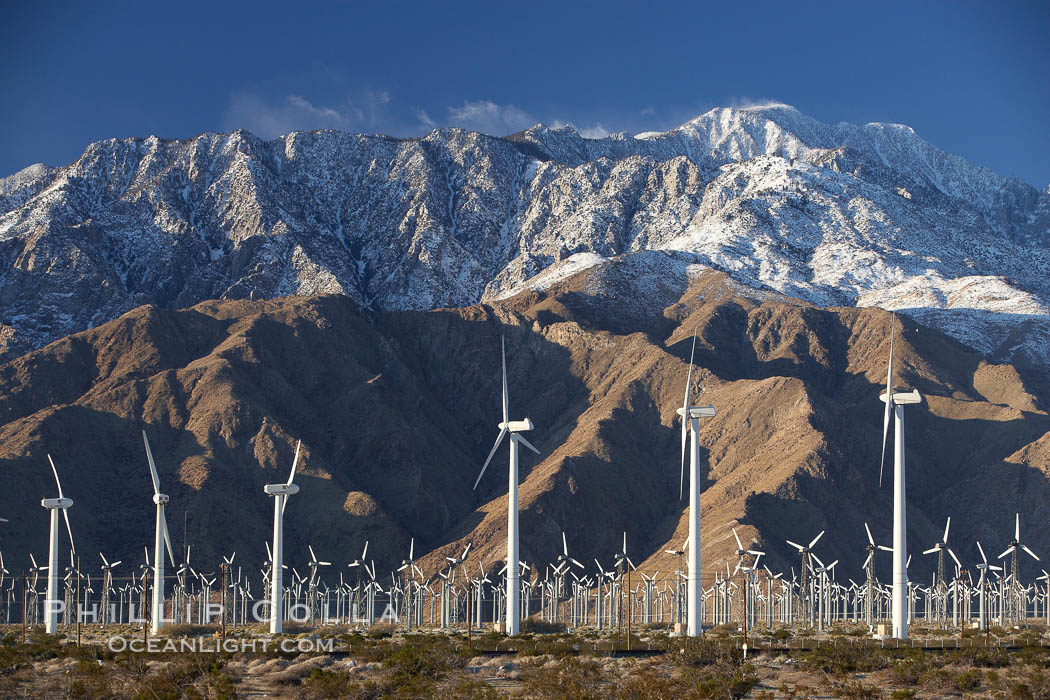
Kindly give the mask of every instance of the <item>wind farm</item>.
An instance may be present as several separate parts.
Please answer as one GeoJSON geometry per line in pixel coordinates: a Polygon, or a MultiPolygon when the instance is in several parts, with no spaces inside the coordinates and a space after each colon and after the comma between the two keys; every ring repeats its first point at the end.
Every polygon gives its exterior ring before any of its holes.
{"type": "MultiPolygon", "coordinates": [[[[525,471],[519,448],[522,444],[541,461],[544,453],[523,436],[524,431],[543,436],[543,425],[512,418],[508,360],[520,352],[503,332],[477,354],[498,356],[495,394],[500,413],[499,432],[472,485],[476,492],[505,438],[510,449],[504,525],[490,531],[506,543],[502,550],[478,530],[419,556],[416,536],[407,543],[408,558],[386,571],[377,561],[397,562],[397,551],[381,552],[362,537],[360,553],[324,547],[330,561],[319,560],[312,545],[288,549],[284,530],[313,517],[315,495],[301,493],[296,478],[315,478],[308,445],[291,435],[281,438],[290,455],[289,476],[261,490],[273,500],[272,536],[265,539],[265,560],[224,554],[209,562],[199,553],[190,565],[190,553],[244,550],[244,538],[209,542],[185,539],[179,567],[165,512],[178,505],[160,487],[173,471],[163,455],[158,468],[145,430],[140,430],[150,476],[141,487],[152,487],[155,526],[138,569],[124,549],[112,564],[101,554],[86,561],[72,547],[78,514],[91,508],[90,500],[62,484],[50,455],[40,476],[51,476],[58,495],[41,501],[51,518],[47,552],[20,551],[6,539],[3,551],[7,565],[24,558],[27,573],[9,577],[4,620],[9,624],[42,624],[50,634],[78,623],[72,609],[93,610],[82,625],[126,625],[147,618],[150,635],[157,635],[166,624],[266,625],[269,634],[281,634],[286,621],[318,628],[336,624],[365,629],[378,624],[448,631],[470,628],[514,636],[529,619],[584,630],[624,631],[663,624],[669,636],[698,637],[719,626],[832,630],[838,625],[863,626],[867,637],[908,641],[912,625],[947,630],[1046,624],[1050,599],[1037,567],[1022,572],[1019,556],[1041,566],[1041,556],[1021,540],[1021,514],[1000,524],[998,563],[988,561],[979,542],[947,541],[953,518],[947,516],[942,534],[921,555],[938,555],[929,578],[909,574],[904,406],[921,412],[924,396],[901,388],[894,366],[900,322],[890,314],[868,314],[885,335],[885,389],[870,388],[868,400],[884,404],[882,437],[865,453],[879,457],[858,470],[872,494],[877,492],[892,432],[892,493],[882,495],[882,516],[851,535],[839,532],[831,542],[823,530],[770,541],[751,525],[744,530],[761,538],[745,547],[738,528],[747,521],[713,522],[700,518],[705,475],[719,468],[710,454],[704,463],[702,423],[733,411],[732,405],[696,404],[696,379],[706,368],[697,360],[698,332],[693,328],[681,342],[688,347],[670,383],[685,396],[676,413],[679,436],[680,496],[685,538],[672,535],[654,552],[629,553],[629,541],[649,541],[642,529],[620,531],[600,550],[588,544],[601,522],[567,519],[547,557],[522,555],[518,488],[525,471]],[[734,546],[702,568],[704,543],[729,536],[734,546]],[[64,563],[60,517],[70,544],[69,566],[64,563]],[[89,570],[103,572],[88,589],[89,570]],[[46,556],[47,566],[36,566],[36,555],[46,556]],[[852,572],[843,568],[847,560],[860,565],[852,572]],[[579,559],[569,553],[584,548],[579,559]]],[[[475,400],[483,407],[492,388],[487,386],[475,400]]],[[[520,394],[528,388],[527,379],[512,383],[520,394]]],[[[525,551],[543,551],[538,542],[525,551]]]]}
{"type": "MultiPolygon", "coordinates": [[[[333,352],[332,369],[313,370],[331,386],[361,386],[372,398],[300,404],[296,384],[321,387],[299,364],[283,365],[272,403],[213,403],[179,431],[169,419],[117,420],[102,449],[121,475],[121,490],[93,486],[63,464],[77,464],[55,429],[39,428],[18,473],[30,476],[15,491],[40,494],[49,516],[46,547],[22,549],[8,533],[27,516],[6,497],[3,545],[2,619],[8,635],[45,633],[95,646],[115,638],[279,640],[310,634],[322,639],[430,636],[513,657],[531,639],[572,637],[578,647],[600,655],[654,653],[690,642],[721,645],[731,653],[778,655],[845,638],[887,649],[985,645],[1005,639],[1044,644],[1050,610],[1040,526],[1027,494],[997,500],[1000,484],[958,491],[959,507],[939,498],[938,449],[964,461],[975,409],[1043,420],[1017,396],[995,395],[1006,407],[960,392],[956,371],[970,356],[918,324],[883,310],[844,311],[833,317],[859,339],[833,350],[867,364],[845,372],[856,405],[822,428],[821,464],[796,449],[827,411],[828,397],[788,376],[773,357],[735,369],[722,350],[726,310],[750,305],[738,328],[762,343],[774,318],[779,334],[791,327],[811,347],[835,348],[833,337],[801,307],[740,297],[688,304],[658,351],[624,336],[603,357],[592,349],[614,337],[567,309],[538,336],[530,328],[553,297],[523,299],[500,310],[464,310],[459,330],[433,313],[399,319],[370,317],[340,297],[304,297],[280,301],[214,303],[191,312],[235,320],[235,346],[255,356],[254,343],[284,343],[258,331],[288,325],[300,328],[285,357],[355,341],[327,337],[342,326],[394,334],[407,361],[437,367],[436,352],[460,364],[432,385],[401,379],[404,395],[370,367],[356,368],[350,381],[333,352]],[[567,365],[594,369],[574,398],[543,393],[564,346],[552,342],[567,322],[582,330],[567,365]],[[350,446],[364,442],[386,470],[414,466],[390,483],[358,481],[343,492],[332,487],[344,478],[333,453],[355,465],[350,446]],[[414,479],[433,480],[416,494],[446,493],[463,515],[435,528],[426,498],[400,513],[394,508],[414,479]],[[429,395],[440,386],[451,408],[474,407],[465,430],[403,397],[429,395]],[[248,452],[222,451],[240,439],[222,425],[253,406],[271,406],[246,433],[248,452]],[[784,466],[794,460],[791,480],[752,483],[734,502],[733,480],[784,466]],[[138,513],[119,538],[104,537],[107,512],[138,513]],[[227,494],[208,518],[196,509],[216,489],[227,494]],[[655,432],[651,451],[617,446],[655,432]],[[487,478],[500,459],[508,459],[508,481],[487,478]],[[201,444],[216,466],[200,478],[201,444]],[[639,402],[638,382],[648,382],[655,401],[639,402]],[[841,496],[818,487],[823,482],[849,486],[841,496]],[[806,463],[825,465],[804,480],[806,463]],[[338,434],[339,452],[324,445],[338,434]],[[136,494],[152,494],[148,507],[136,494]]],[[[97,332],[99,353],[132,328],[162,328],[185,318],[151,309],[134,312],[97,332]]],[[[220,351],[201,366],[246,368],[262,361],[231,361],[230,343],[211,340],[220,351]]],[[[712,297],[721,279],[699,278],[684,298],[712,297]]],[[[552,296],[562,300],[594,278],[583,275],[552,296]]],[[[806,381],[807,356],[791,363],[806,381]]],[[[815,376],[833,377],[831,362],[815,376]]]]}

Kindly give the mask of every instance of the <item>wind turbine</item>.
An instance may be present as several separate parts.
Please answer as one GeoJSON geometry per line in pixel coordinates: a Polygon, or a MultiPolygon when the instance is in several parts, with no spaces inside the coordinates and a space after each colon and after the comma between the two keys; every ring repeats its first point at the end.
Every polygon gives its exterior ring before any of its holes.
{"type": "Polygon", "coordinates": [[[293,482],[300,451],[301,441],[297,441],[297,446],[291,470],[287,482],[275,484],[268,484],[264,486],[264,492],[268,495],[275,497],[274,524],[272,555],[271,584],[270,588],[271,600],[270,634],[282,633],[283,628],[283,516],[288,497],[297,493],[300,489],[293,482]]]}
{"type": "Polygon", "coordinates": [[[998,558],[1002,559],[1008,555],[1012,555],[1010,574],[1014,576],[1015,582],[1017,579],[1017,553],[1019,549],[1024,551],[1037,561],[1040,561],[1039,557],[1031,550],[1026,546],[1020,542],[1019,521],[1019,513],[1015,515],[1015,534],[1008,547],[998,558]]]}
{"type": "MultiPolygon", "coordinates": [[[[787,539],[786,543],[797,549],[801,555],[801,570],[799,586],[800,594],[805,606],[812,601],[810,594],[809,585],[809,573],[812,568],[809,559],[813,556],[812,549],[824,533],[823,529],[812,539],[808,545],[803,546],[787,539]]],[[[813,612],[810,605],[808,610],[804,609],[803,613],[809,615],[813,612]]]]}
{"type": "Polygon", "coordinates": [[[739,571],[742,567],[745,571],[756,569],[760,557],[765,555],[765,552],[755,550],[745,549],[735,529],[731,528],[732,532],[737,544],[737,548],[736,552],[738,559],[736,569],[739,571]],[[747,554],[750,554],[756,557],[751,567],[746,567],[742,565],[747,554]]]}
{"type": "Polygon", "coordinates": [[[989,564],[981,544],[978,540],[976,543],[983,562],[975,566],[980,571],[978,584],[979,598],[979,629],[983,630],[987,629],[986,610],[986,575],[988,571],[1001,571],[1002,567],[989,564]]]}
{"type": "Polygon", "coordinates": [[[59,599],[57,598],[59,581],[61,573],[58,560],[59,553],[58,538],[58,511],[61,510],[69,535],[71,548],[75,552],[67,510],[73,505],[73,500],[64,496],[54,463],[50,455],[47,455],[55,478],[58,491],[58,498],[42,499],[41,506],[50,511],[50,524],[48,578],[45,602],[45,611],[46,615],[45,626],[46,633],[53,634],[57,631],[59,599]]]}
{"type": "Polygon", "coordinates": [[[563,553],[557,556],[556,559],[557,564],[556,571],[561,568],[563,564],[566,566],[571,563],[582,569],[585,568],[583,564],[568,555],[565,531],[562,532],[563,546],[563,553]]]}
{"type": "Polygon", "coordinates": [[[162,547],[166,547],[169,559],[175,568],[171,544],[166,523],[165,506],[169,500],[169,496],[161,493],[159,479],[145,429],[142,434],[149,465],[154,491],[153,501],[156,505],[156,515],[153,583],[151,613],[151,633],[155,635],[163,625],[163,618],[165,602],[164,593],[164,551],[162,547]]]}
{"type": "MultiPolygon", "coordinates": [[[[884,460],[892,403],[894,419],[894,484],[893,507],[893,571],[891,604],[892,612],[892,637],[900,639],[908,639],[908,598],[906,502],[904,422],[904,405],[921,403],[922,397],[916,389],[909,392],[893,392],[893,336],[895,315],[891,315],[891,339],[886,392],[879,397],[886,403],[882,449],[882,459],[884,460]]],[[[880,464],[880,485],[882,469],[880,464]]]]}
{"type": "Polygon", "coordinates": [[[500,432],[478,476],[473,488],[476,489],[492,458],[506,435],[510,433],[508,512],[507,567],[505,582],[506,590],[506,609],[505,634],[514,635],[519,634],[520,614],[520,596],[519,571],[516,564],[519,560],[518,503],[518,447],[519,443],[539,454],[539,450],[526,440],[520,433],[533,430],[534,426],[529,418],[517,421],[509,421],[509,405],[505,351],[505,341],[501,337],[502,375],[502,411],[503,421],[498,425],[500,432]]]}
{"type": "MultiPolygon", "coordinates": [[[[1018,602],[1014,599],[1019,591],[1021,591],[1021,586],[1018,574],[1018,551],[1022,550],[1028,554],[1037,561],[1040,561],[1038,556],[1026,546],[1020,542],[1019,512],[1015,516],[1015,533],[1007,548],[998,558],[1001,559],[1011,554],[1009,575],[1008,577],[1012,595],[1011,594],[1010,608],[1014,607],[1018,602]]],[[[1023,617],[1023,611],[1014,611],[1018,613],[1018,618],[1023,617]]]]}
{"type": "Polygon", "coordinates": [[[689,539],[690,544],[688,552],[687,607],[687,636],[697,636],[702,632],[701,623],[701,598],[703,590],[701,581],[700,482],[699,469],[700,465],[698,432],[700,418],[714,417],[717,413],[712,405],[699,407],[690,405],[691,377],[695,352],[696,334],[694,330],[683,405],[677,412],[682,418],[681,445],[680,500],[684,490],[684,474],[687,434],[691,434],[689,453],[690,458],[689,539]]]}

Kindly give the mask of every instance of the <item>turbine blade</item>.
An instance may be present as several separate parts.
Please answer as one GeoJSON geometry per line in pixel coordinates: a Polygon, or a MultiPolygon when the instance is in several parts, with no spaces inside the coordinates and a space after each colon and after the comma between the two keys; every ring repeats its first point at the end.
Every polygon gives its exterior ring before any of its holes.
{"type": "Polygon", "coordinates": [[[805,548],[803,546],[789,540],[786,540],[786,543],[794,547],[800,551],[804,550],[805,548]]]}
{"type": "Polygon", "coordinates": [[[72,543],[72,528],[69,527],[69,508],[62,508],[62,517],[65,518],[66,526],[66,530],[69,534],[69,547],[76,555],[77,551],[77,546],[72,543]]]}
{"type": "Polygon", "coordinates": [[[567,545],[565,533],[566,532],[562,531],[563,547],[563,553],[566,557],[568,556],[567,549],[567,545]]]}
{"type": "Polygon", "coordinates": [[[864,524],[867,535],[869,542],[870,545],[874,546],[874,541],[867,523],[865,522],[864,524]]]}
{"type": "Polygon", "coordinates": [[[529,442],[519,433],[515,433],[513,437],[528,448],[532,450],[535,454],[541,454],[540,451],[529,442]]]}
{"type": "Polygon", "coordinates": [[[820,538],[821,538],[824,533],[823,529],[809,544],[808,546],[811,550],[812,549],[820,538]]]}
{"type": "MultiPolygon", "coordinates": [[[[293,463],[287,483],[287,485],[292,485],[300,452],[301,440],[297,440],[297,445],[295,455],[293,459],[293,463]]],[[[286,497],[285,503],[287,503],[287,499],[286,497]]]]}
{"type": "Polygon", "coordinates": [[[688,417],[684,414],[682,418],[681,443],[681,454],[680,477],[680,500],[684,499],[684,467],[686,451],[688,424],[688,417]]]}
{"type": "Polygon", "coordinates": [[[163,537],[170,561],[173,567],[176,565],[174,560],[173,551],[167,526],[165,513],[162,509],[161,518],[161,524],[163,537]]]}
{"type": "Polygon", "coordinates": [[[937,551],[937,547],[934,547],[924,551],[923,552],[924,556],[926,554],[936,553],[937,551]]]}
{"type": "Polygon", "coordinates": [[[732,532],[737,544],[738,549],[742,550],[744,549],[742,544],[736,531],[735,528],[732,528],[732,532]]]}
{"type": "Polygon", "coordinates": [[[501,336],[501,349],[502,371],[502,407],[503,423],[509,422],[509,401],[507,381],[507,376],[505,350],[505,337],[501,336]]]}
{"type": "Polygon", "coordinates": [[[507,432],[508,433],[505,422],[479,474],[473,487],[475,491],[494,454],[500,445],[507,432]]]}
{"type": "Polygon", "coordinates": [[[961,563],[955,554],[951,549],[947,549],[948,552],[951,557],[955,562],[956,563],[958,568],[961,569],[961,563]]]}
{"type": "Polygon", "coordinates": [[[364,562],[369,544],[370,543],[366,539],[360,560],[360,561],[364,562]]]}
{"type": "Polygon", "coordinates": [[[686,450],[687,434],[689,419],[688,413],[690,397],[691,381],[691,376],[695,349],[696,331],[694,329],[687,380],[684,394],[681,439],[681,457],[680,480],[680,501],[683,497],[684,493],[684,466],[686,450]]]}
{"type": "Polygon", "coordinates": [[[155,494],[160,494],[159,478],[155,467],[155,463],[153,458],[147,436],[145,430],[142,430],[142,434],[143,438],[152,480],[154,488],[155,494]]]}
{"type": "Polygon", "coordinates": [[[414,561],[414,537],[412,537],[410,541],[410,554],[409,559],[410,561],[414,561]]]}
{"type": "Polygon", "coordinates": [[[1020,541],[1019,526],[1019,513],[1015,513],[1015,541],[1020,541]]]}
{"type": "Polygon", "coordinates": [[[1040,561],[1039,557],[1026,546],[1024,545],[1020,545],[1023,550],[1035,559],[1035,560],[1040,561]]]}
{"type": "Polygon", "coordinates": [[[867,557],[862,565],[862,569],[866,569],[869,564],[871,561],[873,554],[874,553],[870,552],[869,553],[867,557]]]}
{"type": "Polygon", "coordinates": [[[882,446],[880,460],[880,474],[879,485],[882,486],[886,447],[892,406],[893,354],[893,344],[895,320],[895,314],[891,314],[891,331],[890,354],[887,376],[887,396],[886,407],[884,413],[884,425],[882,446]]]}
{"type": "Polygon", "coordinates": [[[983,563],[987,564],[987,560],[983,549],[980,542],[978,540],[977,542],[977,546],[980,552],[982,559],[983,563]]]}
{"type": "Polygon", "coordinates": [[[943,537],[942,543],[946,544],[947,542],[951,518],[950,519],[950,515],[947,519],[943,537]]]}
{"type": "Polygon", "coordinates": [[[57,489],[58,487],[59,498],[64,498],[61,486],[57,472],[57,470],[51,457],[50,454],[47,454],[56,481],[57,489]]]}

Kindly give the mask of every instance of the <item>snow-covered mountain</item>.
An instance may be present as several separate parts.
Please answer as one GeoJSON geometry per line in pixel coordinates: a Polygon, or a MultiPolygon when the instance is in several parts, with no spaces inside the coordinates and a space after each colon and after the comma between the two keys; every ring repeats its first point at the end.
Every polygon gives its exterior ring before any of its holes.
{"type": "Polygon", "coordinates": [[[0,180],[0,357],[12,357],[61,336],[103,323],[142,303],[181,308],[205,299],[339,292],[377,309],[423,309],[493,300],[546,285],[593,264],[627,266],[638,273],[639,294],[651,283],[684,289],[689,275],[706,266],[725,270],[741,283],[823,305],[878,305],[912,314],[990,355],[1042,363],[1050,358],[1050,190],[1042,191],[937,149],[904,125],[825,125],[785,105],[714,110],[667,132],[585,139],[572,129],[537,126],[505,138],[445,128],[417,140],[333,132],[296,132],[267,143],[243,131],[180,140],[114,139],[92,144],[76,162],[58,169],[37,165],[0,180]]]}

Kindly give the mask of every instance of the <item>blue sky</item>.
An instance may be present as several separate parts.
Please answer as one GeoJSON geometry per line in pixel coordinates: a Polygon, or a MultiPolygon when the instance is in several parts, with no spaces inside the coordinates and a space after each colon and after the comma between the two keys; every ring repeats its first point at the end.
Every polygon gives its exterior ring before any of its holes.
{"type": "Polygon", "coordinates": [[[548,124],[572,123],[585,135],[667,129],[716,106],[780,100],[824,122],[904,122],[939,147],[1044,188],[1050,180],[1050,6],[1046,2],[759,3],[588,3],[544,2],[279,4],[213,1],[209,2],[8,3],[0,29],[0,176],[37,162],[59,165],[75,159],[92,140],[130,136],[190,137],[202,132],[245,128],[267,138],[295,129],[326,128],[420,136],[434,126],[453,124],[502,135],[541,121],[548,124]]]}

